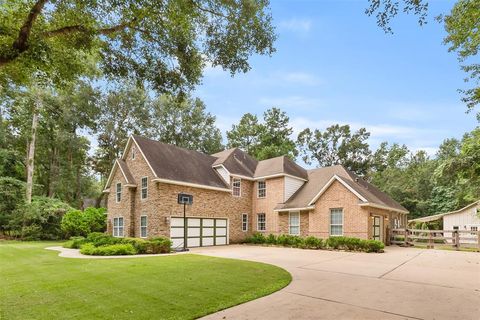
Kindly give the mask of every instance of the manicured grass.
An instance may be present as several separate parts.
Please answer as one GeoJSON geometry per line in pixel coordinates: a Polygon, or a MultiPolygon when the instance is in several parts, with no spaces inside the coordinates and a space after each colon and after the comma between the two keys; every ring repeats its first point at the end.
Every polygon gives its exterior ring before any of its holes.
{"type": "Polygon", "coordinates": [[[192,319],[267,295],[284,287],[292,280],[290,274],[283,269],[270,265],[252,262],[203,256],[191,254],[159,257],[96,260],[86,259],[71,259],[58,257],[58,252],[43,249],[58,244],[54,243],[0,241],[0,319],[192,319]]]}

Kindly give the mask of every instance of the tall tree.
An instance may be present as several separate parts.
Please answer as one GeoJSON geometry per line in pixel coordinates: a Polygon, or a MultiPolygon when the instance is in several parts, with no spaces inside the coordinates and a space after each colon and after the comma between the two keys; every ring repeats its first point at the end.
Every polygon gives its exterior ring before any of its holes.
{"type": "Polygon", "coordinates": [[[216,117],[206,111],[205,104],[198,98],[193,99],[189,97],[181,96],[177,97],[169,95],[162,95],[153,101],[151,121],[153,121],[152,125],[153,137],[163,142],[186,148],[203,152],[209,154],[217,152],[223,149],[221,131],[215,126],[216,117]]]}
{"type": "Polygon", "coordinates": [[[228,141],[227,147],[232,148],[236,147],[240,148],[249,154],[252,155],[256,154],[260,141],[260,132],[262,131],[262,127],[259,123],[257,116],[250,113],[247,113],[243,115],[238,124],[232,125],[232,129],[226,132],[227,137],[228,141]]]}
{"type": "Polygon", "coordinates": [[[307,128],[298,134],[297,143],[301,152],[303,160],[310,165],[314,160],[319,167],[341,164],[360,175],[365,175],[369,167],[371,154],[367,140],[371,134],[362,128],[352,134],[349,124],[341,126],[337,124],[329,127],[323,132],[317,129],[313,130],[307,128]]]}
{"type": "Polygon", "coordinates": [[[135,134],[151,136],[150,125],[150,100],[145,90],[135,86],[126,84],[112,89],[106,93],[102,94],[99,99],[100,113],[98,120],[97,140],[98,144],[94,158],[94,168],[101,176],[102,180],[106,179],[115,160],[120,157],[124,147],[130,135],[135,134]]]}
{"type": "Polygon", "coordinates": [[[272,54],[275,37],[268,0],[240,0],[234,1],[212,0],[168,0],[164,1],[102,0],[75,1],[21,0],[21,1],[0,1],[0,84],[6,85],[12,83],[23,85],[28,82],[33,71],[45,72],[55,84],[61,84],[85,75],[92,75],[96,66],[100,67],[105,76],[128,78],[134,81],[150,83],[157,91],[172,91],[182,89],[199,83],[206,62],[222,67],[232,73],[245,72],[250,68],[248,59],[251,54],[272,54]]]}
{"type": "Polygon", "coordinates": [[[262,160],[285,155],[293,159],[298,155],[295,143],[291,138],[293,130],[289,123],[289,118],[286,113],[275,107],[264,112],[263,119],[264,121],[261,127],[259,139],[260,141],[258,148],[256,151],[255,155],[258,160],[262,160]]]}
{"type": "Polygon", "coordinates": [[[284,155],[288,156],[292,159],[296,157],[298,153],[295,143],[291,138],[293,130],[289,123],[289,118],[286,113],[275,107],[265,111],[263,115],[263,122],[259,123],[257,116],[248,113],[243,116],[238,124],[232,126],[232,130],[227,131],[228,147],[237,147],[241,148],[252,156],[259,160],[262,160],[284,155]]]}

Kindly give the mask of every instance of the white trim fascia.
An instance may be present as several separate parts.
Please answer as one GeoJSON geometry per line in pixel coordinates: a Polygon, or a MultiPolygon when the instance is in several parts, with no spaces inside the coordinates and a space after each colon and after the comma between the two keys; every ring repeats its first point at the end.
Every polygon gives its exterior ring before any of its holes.
{"type": "Polygon", "coordinates": [[[110,188],[107,188],[103,190],[102,193],[110,193],[110,188]]]}
{"type": "Polygon", "coordinates": [[[369,202],[365,202],[367,203],[362,203],[358,205],[361,206],[368,206],[376,208],[383,209],[396,212],[405,214],[409,214],[409,212],[407,211],[402,210],[393,208],[392,207],[384,206],[382,205],[369,202]]]}
{"type": "Polygon", "coordinates": [[[231,193],[233,191],[230,189],[217,187],[213,187],[204,185],[186,182],[179,181],[160,178],[158,178],[158,177],[151,180],[153,182],[157,182],[171,184],[185,186],[197,188],[212,190],[218,191],[227,192],[231,193]]]}
{"type": "Polygon", "coordinates": [[[308,207],[290,208],[275,209],[272,211],[277,212],[286,212],[291,211],[312,210],[316,207],[314,206],[308,206],[308,207]]]}
{"type": "Polygon", "coordinates": [[[254,178],[242,175],[238,175],[238,174],[231,173],[231,176],[237,178],[241,178],[239,179],[252,181],[256,180],[254,178]]]}
{"type": "Polygon", "coordinates": [[[128,187],[135,188],[138,186],[135,184],[124,184],[124,187],[128,187]]]}
{"type": "Polygon", "coordinates": [[[293,178],[303,181],[307,182],[308,180],[295,176],[288,174],[283,173],[280,173],[276,174],[270,175],[258,177],[254,177],[253,180],[257,181],[258,180],[262,180],[279,177],[288,177],[286,176],[293,178]]]}
{"type": "Polygon", "coordinates": [[[338,176],[334,175],[327,183],[308,204],[309,206],[313,205],[324,192],[330,187],[332,183],[336,180],[338,181],[350,191],[355,194],[358,198],[364,202],[368,202],[366,198],[365,198],[352,188],[342,179],[338,176]]]}

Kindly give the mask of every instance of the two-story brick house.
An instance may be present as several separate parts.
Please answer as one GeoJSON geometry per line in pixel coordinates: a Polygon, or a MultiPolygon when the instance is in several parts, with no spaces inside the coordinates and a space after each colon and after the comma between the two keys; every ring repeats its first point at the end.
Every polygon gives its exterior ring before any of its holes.
{"type": "Polygon", "coordinates": [[[241,241],[255,231],[276,234],[311,235],[324,238],[339,235],[385,241],[387,229],[406,225],[407,210],[375,187],[341,166],[335,166],[306,170],[285,156],[258,161],[239,149],[230,149],[211,155],[185,149],[133,135],[128,141],[122,157],[115,162],[104,191],[107,195],[108,219],[108,231],[115,236],[145,237],[166,236],[172,238],[175,247],[183,246],[183,206],[177,203],[177,195],[185,192],[194,196],[193,204],[187,207],[188,246],[222,245],[241,241]]]}

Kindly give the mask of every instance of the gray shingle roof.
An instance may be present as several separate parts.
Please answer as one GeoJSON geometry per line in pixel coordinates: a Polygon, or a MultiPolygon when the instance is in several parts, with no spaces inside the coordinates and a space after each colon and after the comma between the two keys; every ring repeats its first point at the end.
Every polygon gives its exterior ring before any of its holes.
{"type": "Polygon", "coordinates": [[[178,147],[157,141],[152,140],[138,136],[133,136],[136,142],[150,164],[157,178],[159,178],[221,188],[229,188],[217,173],[211,168],[217,158],[203,153],[178,147]]]}
{"type": "Polygon", "coordinates": [[[219,165],[223,165],[230,173],[249,177],[253,177],[258,161],[249,155],[245,152],[237,148],[233,148],[211,155],[218,158],[217,159],[212,166],[219,165]]]}
{"type": "Polygon", "coordinates": [[[269,176],[279,174],[287,174],[301,178],[306,180],[308,177],[307,170],[306,170],[298,165],[289,158],[284,156],[277,157],[260,161],[257,166],[255,171],[254,178],[269,176]]]}

